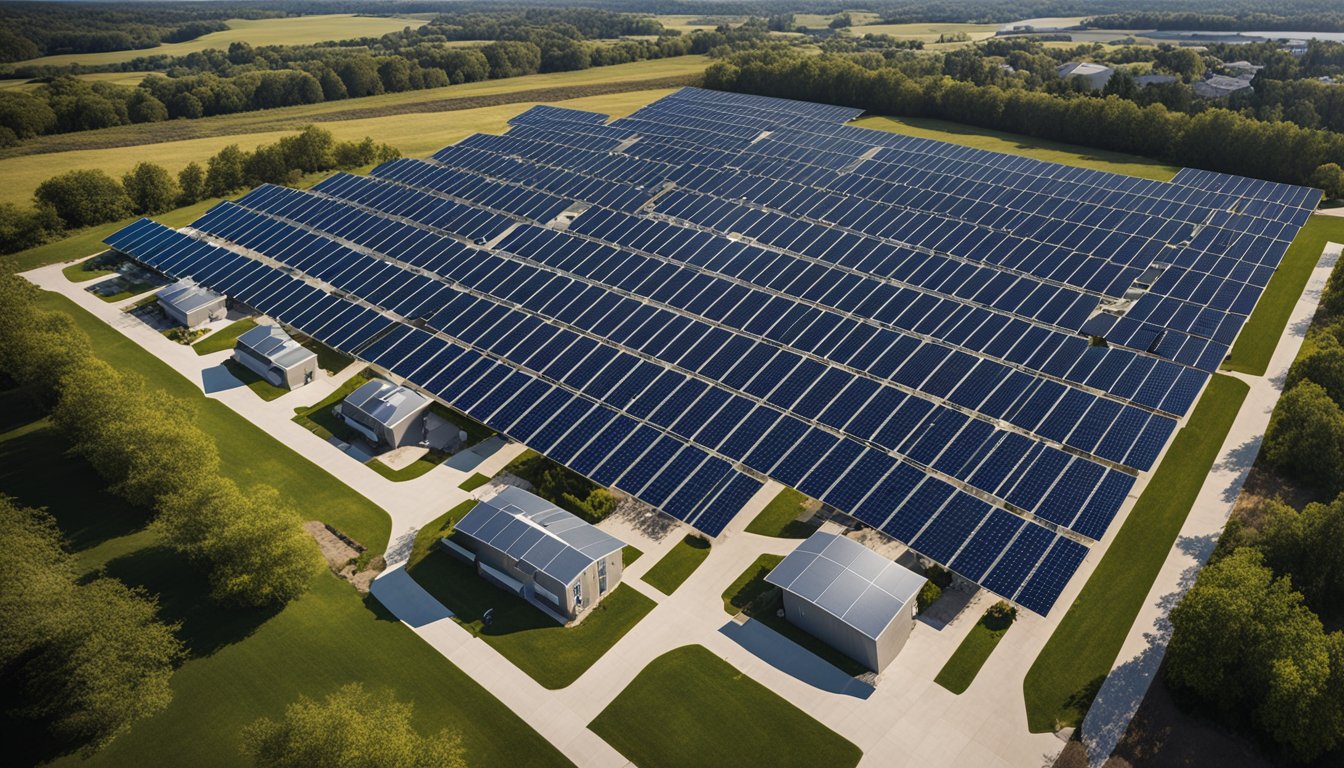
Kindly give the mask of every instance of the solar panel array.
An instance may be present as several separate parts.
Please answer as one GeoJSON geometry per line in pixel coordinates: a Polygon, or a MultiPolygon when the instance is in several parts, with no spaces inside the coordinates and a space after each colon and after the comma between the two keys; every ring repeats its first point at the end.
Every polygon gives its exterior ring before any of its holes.
{"type": "Polygon", "coordinates": [[[570,109],[536,107],[516,117],[505,135],[474,135],[426,160],[393,160],[364,177],[339,173],[306,192],[267,185],[213,208],[182,234],[143,219],[108,239],[108,244],[172,277],[191,277],[345,352],[385,369],[500,432],[601,483],[622,490],[715,536],[768,478],[802,490],[1030,610],[1046,614],[1094,541],[1103,537],[1141,471],[1149,470],[1227,351],[1319,192],[1190,170],[1165,183],[1074,168],[844,125],[855,109],[685,88],[620,120],[570,109]]]}

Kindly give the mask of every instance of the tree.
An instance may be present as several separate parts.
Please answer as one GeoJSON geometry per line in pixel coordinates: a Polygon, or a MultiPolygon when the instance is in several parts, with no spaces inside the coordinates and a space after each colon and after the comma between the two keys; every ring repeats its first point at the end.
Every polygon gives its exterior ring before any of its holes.
{"type": "Polygon", "coordinates": [[[130,202],[120,184],[101,170],[75,170],[53,177],[40,184],[35,193],[37,204],[50,206],[63,222],[72,227],[83,227],[123,218],[129,213],[130,202]]]}
{"type": "Polygon", "coordinates": [[[55,232],[61,228],[61,224],[53,209],[47,206],[24,209],[12,203],[0,203],[0,254],[12,253],[36,246],[46,241],[55,232]]]}
{"type": "Polygon", "coordinates": [[[122,184],[131,202],[131,208],[134,213],[152,215],[170,210],[176,206],[181,191],[173,177],[161,166],[146,162],[141,162],[123,176],[122,184]]]}
{"type": "Polygon", "coordinates": [[[1336,336],[1326,333],[1313,333],[1310,342],[1310,350],[1296,361],[1290,369],[1285,384],[1285,389],[1291,389],[1304,380],[1313,382],[1321,386],[1330,398],[1337,403],[1344,402],[1344,346],[1336,336]]]}
{"type": "Polygon", "coordinates": [[[498,41],[480,48],[488,63],[491,78],[504,78],[537,73],[541,65],[541,49],[533,43],[514,41],[498,41]]]}
{"type": "Polygon", "coordinates": [[[836,15],[829,23],[828,27],[833,30],[843,29],[852,26],[852,16],[847,12],[836,15]]]}
{"type": "Polygon", "coordinates": [[[298,134],[281,138],[277,143],[285,164],[288,168],[298,170],[305,173],[311,173],[332,168],[334,164],[333,154],[334,138],[329,131],[310,125],[304,127],[298,134]]]}
{"type": "Polygon", "coordinates": [[[1318,166],[1311,176],[1310,185],[1323,190],[1327,198],[1337,199],[1344,198],[1344,169],[1339,164],[1332,162],[1318,166]]]}
{"type": "Polygon", "coordinates": [[[1278,500],[1267,501],[1263,513],[1264,518],[1257,544],[1263,552],[1266,562],[1276,573],[1291,576],[1293,584],[1301,591],[1309,604],[1322,614],[1329,610],[1344,614],[1344,547],[1339,546],[1344,540],[1344,494],[1328,504],[1311,502],[1301,512],[1278,500]]]}
{"type": "Polygon", "coordinates": [[[1344,412],[1320,385],[1310,380],[1303,380],[1287,391],[1280,399],[1271,418],[1262,449],[1267,461],[1298,478],[1332,492],[1344,490],[1344,412]]]}
{"type": "Polygon", "coordinates": [[[284,717],[278,722],[263,718],[245,728],[242,735],[244,751],[255,765],[265,768],[305,768],[318,765],[372,768],[420,768],[424,766],[463,768],[466,764],[458,736],[446,729],[430,737],[420,736],[411,725],[412,705],[396,701],[388,692],[368,694],[359,683],[342,686],[319,702],[304,696],[287,708],[284,717]]]}
{"type": "Polygon", "coordinates": [[[178,183],[180,190],[179,205],[187,205],[197,202],[205,197],[206,189],[206,173],[199,163],[192,161],[178,173],[178,183]]]}
{"type": "Polygon", "coordinates": [[[142,123],[162,121],[168,119],[168,111],[166,106],[158,99],[145,89],[137,88],[127,103],[128,116],[133,123],[142,123]]]}
{"type": "Polygon", "coordinates": [[[0,668],[7,667],[54,637],[61,619],[70,609],[79,572],[72,557],[62,547],[60,533],[53,519],[44,512],[20,507],[9,497],[0,495],[0,546],[9,556],[0,559],[0,615],[7,617],[0,625],[0,668]]]}
{"type": "Polygon", "coordinates": [[[272,144],[260,146],[247,157],[244,168],[245,181],[247,185],[253,186],[265,183],[284,183],[295,177],[293,171],[287,163],[284,154],[279,146],[272,144]]]}
{"type": "Polygon", "coordinates": [[[22,91],[6,90],[0,92],[0,127],[6,128],[13,132],[16,139],[26,139],[52,131],[56,127],[57,115],[46,100],[22,91]]]}
{"type": "Polygon", "coordinates": [[[1160,68],[1182,78],[1187,83],[1204,76],[1205,66],[1203,59],[1198,52],[1190,48],[1167,45],[1160,45],[1157,50],[1154,59],[1155,64],[1160,68]]]}
{"type": "Polygon", "coordinates": [[[236,144],[231,144],[222,149],[208,160],[205,182],[206,192],[213,197],[223,197],[243,186],[246,178],[245,167],[247,156],[236,144]]]}
{"type": "Polygon", "coordinates": [[[1250,710],[1258,727],[1298,759],[1309,760],[1338,744],[1344,736],[1344,702],[1328,688],[1339,671],[1331,666],[1338,657],[1318,618],[1306,607],[1288,578],[1276,578],[1256,549],[1245,546],[1204,569],[1189,592],[1170,614],[1173,632],[1166,656],[1166,680],[1176,688],[1187,690],[1223,711],[1250,710]]]}

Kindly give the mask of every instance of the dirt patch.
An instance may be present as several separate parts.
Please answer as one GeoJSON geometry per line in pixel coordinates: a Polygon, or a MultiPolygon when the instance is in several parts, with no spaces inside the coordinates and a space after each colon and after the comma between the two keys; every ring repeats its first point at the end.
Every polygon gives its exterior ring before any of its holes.
{"type": "Polygon", "coordinates": [[[320,521],[306,521],[303,528],[317,542],[325,560],[332,571],[352,584],[360,593],[367,593],[372,581],[386,566],[382,556],[377,556],[363,560],[364,549],[356,543],[340,534],[320,521]]]}

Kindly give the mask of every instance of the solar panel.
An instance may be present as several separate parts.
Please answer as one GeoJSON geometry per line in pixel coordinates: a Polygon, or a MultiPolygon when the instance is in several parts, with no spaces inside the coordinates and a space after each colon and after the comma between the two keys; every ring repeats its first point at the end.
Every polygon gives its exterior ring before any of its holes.
{"type": "Polygon", "coordinates": [[[172,277],[191,277],[400,378],[579,472],[717,536],[767,477],[799,489],[1033,611],[1047,613],[1094,542],[1104,536],[1139,475],[1151,468],[1234,341],[1318,192],[1188,169],[1166,184],[844,125],[857,109],[685,88],[616,121],[595,113],[538,105],[513,118],[504,136],[471,136],[425,160],[391,160],[364,177],[338,173],[307,192],[266,185],[208,211],[184,234],[141,220],[108,237],[107,244],[172,277]]]}

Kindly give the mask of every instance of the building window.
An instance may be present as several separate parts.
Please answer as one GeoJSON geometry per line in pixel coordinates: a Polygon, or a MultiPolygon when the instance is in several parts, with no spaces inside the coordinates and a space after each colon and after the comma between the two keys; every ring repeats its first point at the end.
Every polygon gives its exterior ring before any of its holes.
{"type": "Polygon", "coordinates": [[[573,587],[573,591],[575,610],[581,610],[583,606],[582,589],[581,582],[576,582],[573,587]]]}
{"type": "Polygon", "coordinates": [[[599,594],[604,594],[607,590],[607,565],[605,560],[600,560],[598,566],[599,594]]]}

